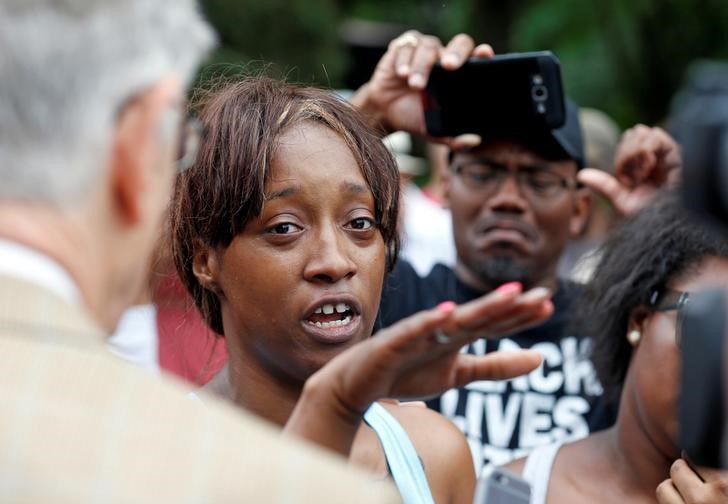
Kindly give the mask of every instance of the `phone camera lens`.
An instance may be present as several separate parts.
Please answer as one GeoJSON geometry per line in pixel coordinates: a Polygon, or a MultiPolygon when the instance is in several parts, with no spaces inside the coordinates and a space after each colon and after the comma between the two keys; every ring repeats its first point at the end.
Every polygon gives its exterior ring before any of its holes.
{"type": "Polygon", "coordinates": [[[538,102],[542,102],[548,100],[548,91],[546,87],[542,85],[537,85],[532,87],[532,97],[534,101],[538,102]]]}

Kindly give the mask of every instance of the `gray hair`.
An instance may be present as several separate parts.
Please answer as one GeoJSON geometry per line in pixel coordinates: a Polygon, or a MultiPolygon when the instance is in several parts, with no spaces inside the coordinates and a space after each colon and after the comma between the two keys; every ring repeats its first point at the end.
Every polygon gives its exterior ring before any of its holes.
{"type": "Polygon", "coordinates": [[[189,84],[201,59],[214,44],[214,33],[198,12],[195,0],[0,0],[0,200],[16,200],[65,205],[87,194],[99,175],[109,156],[109,143],[114,121],[125,102],[169,73],[177,75],[189,84]]]}

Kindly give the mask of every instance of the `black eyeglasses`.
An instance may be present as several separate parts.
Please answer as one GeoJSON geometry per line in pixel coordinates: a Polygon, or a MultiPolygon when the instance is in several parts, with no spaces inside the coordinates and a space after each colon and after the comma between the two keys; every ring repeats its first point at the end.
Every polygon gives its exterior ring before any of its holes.
{"type": "Polygon", "coordinates": [[[682,337],[681,331],[684,313],[683,309],[688,303],[690,298],[688,292],[678,291],[667,288],[659,290],[655,290],[651,295],[649,305],[654,311],[668,311],[677,310],[676,335],[676,344],[680,348],[682,337]]]}
{"type": "Polygon", "coordinates": [[[496,192],[505,178],[511,175],[515,176],[518,184],[526,197],[530,200],[539,202],[559,195],[576,187],[577,183],[575,179],[563,176],[551,170],[547,167],[533,166],[524,166],[515,171],[510,170],[505,166],[488,160],[478,159],[463,161],[452,165],[452,169],[461,179],[466,186],[487,196],[496,192]]]}

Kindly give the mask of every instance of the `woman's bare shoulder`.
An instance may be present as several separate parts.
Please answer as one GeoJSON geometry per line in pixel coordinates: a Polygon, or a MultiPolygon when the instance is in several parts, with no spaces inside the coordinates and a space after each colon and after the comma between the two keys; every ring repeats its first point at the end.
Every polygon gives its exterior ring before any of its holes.
{"type": "Polygon", "coordinates": [[[379,403],[393,415],[404,428],[413,444],[422,462],[436,502],[471,503],[475,485],[475,473],[472,455],[464,435],[454,423],[439,413],[428,408],[422,403],[400,403],[386,401],[379,403]]]}
{"type": "MultiPolygon", "coordinates": [[[[425,440],[427,445],[433,449],[437,449],[438,445],[445,444],[449,445],[454,441],[460,441],[466,445],[464,436],[454,423],[439,413],[426,407],[423,402],[400,402],[387,400],[379,403],[393,415],[404,428],[412,441],[425,440]]],[[[440,450],[445,447],[439,446],[440,450]]]]}

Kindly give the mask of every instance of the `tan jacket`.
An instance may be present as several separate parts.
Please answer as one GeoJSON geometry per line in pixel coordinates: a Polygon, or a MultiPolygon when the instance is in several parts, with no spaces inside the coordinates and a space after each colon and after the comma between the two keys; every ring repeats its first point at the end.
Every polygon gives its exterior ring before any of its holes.
{"type": "Polygon", "coordinates": [[[172,378],[159,378],[118,359],[106,351],[104,334],[87,315],[44,289],[12,278],[0,276],[0,502],[145,502],[348,503],[399,502],[397,494],[388,483],[372,483],[365,474],[347,466],[345,461],[311,446],[282,437],[268,424],[211,398],[205,398],[205,407],[187,398],[189,390],[172,378]]]}

